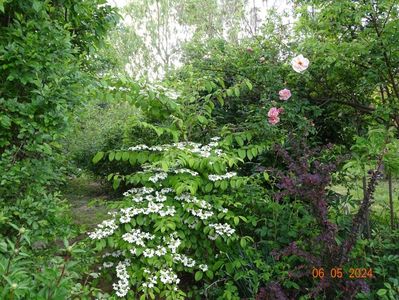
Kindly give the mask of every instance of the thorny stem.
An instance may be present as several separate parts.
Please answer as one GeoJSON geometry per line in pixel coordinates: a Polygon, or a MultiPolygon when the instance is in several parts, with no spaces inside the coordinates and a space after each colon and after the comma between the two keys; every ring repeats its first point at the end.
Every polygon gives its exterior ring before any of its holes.
{"type": "MultiPolygon", "coordinates": [[[[351,230],[348,237],[343,244],[340,250],[341,254],[340,258],[337,265],[344,265],[348,260],[350,252],[356,241],[358,235],[365,222],[365,217],[369,209],[377,183],[377,178],[380,170],[382,166],[384,156],[387,150],[386,147],[378,158],[376,167],[369,181],[365,195],[358,212],[354,218],[352,222],[351,230]]],[[[384,144],[387,145],[387,139],[384,144]]]]}

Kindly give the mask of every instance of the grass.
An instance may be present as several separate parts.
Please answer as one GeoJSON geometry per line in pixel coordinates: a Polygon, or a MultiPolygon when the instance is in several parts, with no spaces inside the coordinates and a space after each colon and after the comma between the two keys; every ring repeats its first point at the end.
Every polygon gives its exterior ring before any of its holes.
{"type": "MultiPolygon", "coordinates": [[[[389,205],[388,180],[379,180],[374,195],[374,202],[371,207],[372,214],[383,218],[389,218],[390,209],[389,205]]],[[[332,190],[342,195],[349,195],[356,199],[363,199],[363,192],[362,181],[358,179],[355,183],[353,188],[348,191],[344,186],[338,185],[332,187],[332,190]]],[[[399,197],[398,199],[399,191],[399,180],[393,179],[392,185],[393,189],[393,204],[396,221],[398,223],[399,215],[399,197]]]]}

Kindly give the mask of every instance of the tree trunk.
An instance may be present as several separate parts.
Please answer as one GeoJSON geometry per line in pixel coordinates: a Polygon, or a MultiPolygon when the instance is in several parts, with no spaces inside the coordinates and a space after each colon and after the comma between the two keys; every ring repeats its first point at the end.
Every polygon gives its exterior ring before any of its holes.
{"type": "Polygon", "coordinates": [[[389,172],[388,179],[388,183],[389,199],[390,213],[390,217],[391,229],[394,230],[395,226],[393,202],[392,182],[392,177],[391,172],[389,172]]]}

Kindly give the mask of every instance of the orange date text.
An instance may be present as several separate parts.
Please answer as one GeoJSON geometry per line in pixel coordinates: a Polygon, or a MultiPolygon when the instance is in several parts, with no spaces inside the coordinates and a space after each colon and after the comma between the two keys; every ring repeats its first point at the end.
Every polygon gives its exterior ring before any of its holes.
{"type": "Polygon", "coordinates": [[[373,276],[373,269],[371,268],[349,268],[348,270],[344,270],[344,269],[340,267],[336,267],[329,269],[321,267],[315,267],[311,270],[311,274],[313,278],[318,279],[322,279],[325,277],[327,277],[335,279],[343,279],[341,278],[348,279],[359,279],[372,278],[373,276]]]}

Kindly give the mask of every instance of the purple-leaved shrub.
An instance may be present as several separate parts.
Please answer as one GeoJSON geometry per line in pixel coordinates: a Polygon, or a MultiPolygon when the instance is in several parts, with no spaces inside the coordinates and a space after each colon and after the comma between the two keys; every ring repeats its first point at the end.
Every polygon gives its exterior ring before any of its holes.
{"type": "MultiPolygon", "coordinates": [[[[300,247],[298,242],[294,241],[281,251],[273,251],[273,257],[278,260],[285,256],[296,256],[304,261],[288,273],[291,280],[304,280],[305,276],[312,280],[311,272],[313,268],[324,268],[326,271],[323,278],[318,279],[311,290],[301,291],[313,298],[323,294],[328,299],[334,299],[338,296],[344,299],[353,299],[357,293],[370,291],[367,282],[361,278],[356,280],[343,278],[338,280],[331,277],[329,270],[339,267],[344,269],[350,261],[350,254],[365,223],[367,211],[371,203],[384,153],[378,159],[376,168],[373,172],[369,181],[366,194],[356,214],[352,219],[350,230],[343,238],[339,236],[339,227],[329,219],[329,206],[332,200],[328,192],[328,187],[331,183],[333,173],[337,170],[339,165],[347,158],[343,156],[333,161],[325,161],[322,157],[323,151],[328,151],[332,149],[332,144],[322,148],[310,148],[305,140],[299,141],[295,139],[290,139],[290,152],[281,146],[276,146],[276,154],[286,166],[286,171],[276,171],[275,174],[278,179],[277,186],[280,190],[275,195],[275,201],[294,199],[301,201],[309,208],[317,221],[319,234],[307,242],[308,248],[300,247]]],[[[285,290],[280,283],[274,281],[269,283],[266,289],[268,296],[261,297],[262,290],[257,299],[290,299],[299,295],[292,295],[292,291],[285,290]]]]}

